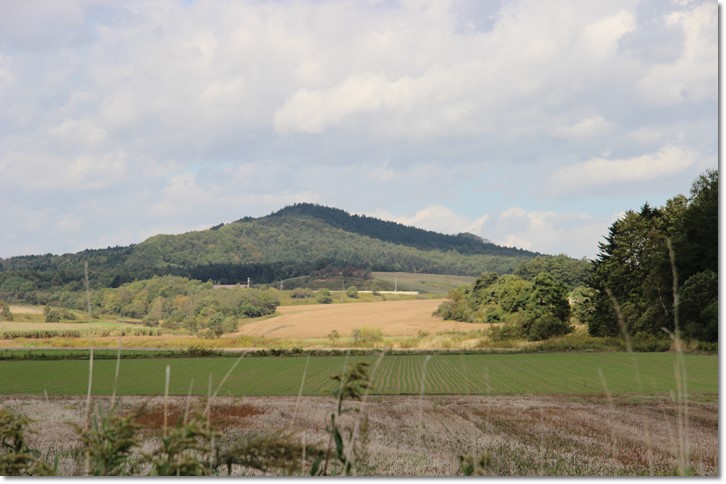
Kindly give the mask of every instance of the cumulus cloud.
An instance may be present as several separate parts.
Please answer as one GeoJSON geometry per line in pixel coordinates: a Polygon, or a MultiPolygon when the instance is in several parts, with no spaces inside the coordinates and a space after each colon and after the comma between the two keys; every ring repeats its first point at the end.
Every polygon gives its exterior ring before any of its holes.
{"type": "Polygon", "coordinates": [[[396,216],[386,211],[374,212],[369,215],[396,222],[406,225],[425,229],[447,234],[455,234],[465,232],[476,234],[480,234],[484,225],[489,218],[488,213],[474,219],[457,214],[445,206],[439,205],[433,205],[419,210],[411,215],[404,215],[396,216]]]}
{"type": "MultiPolygon", "coordinates": [[[[475,227],[480,216],[460,208],[468,205],[488,207],[482,230],[493,225],[497,213],[515,205],[530,213],[564,193],[586,202],[590,193],[577,187],[601,187],[637,181],[643,197],[675,188],[682,192],[703,167],[717,167],[717,6],[711,1],[613,0],[606,2],[520,0],[415,2],[226,2],[69,0],[60,7],[57,2],[4,2],[0,21],[0,205],[23,206],[43,219],[65,220],[47,240],[48,251],[81,245],[68,239],[68,226],[104,244],[114,233],[127,244],[129,235],[153,233],[155,227],[190,227],[253,215],[262,215],[294,201],[315,201],[367,214],[401,205],[412,220],[445,230],[475,227]],[[88,213],[79,227],[71,214],[88,213]],[[662,183],[677,176],[681,185],[662,183]]],[[[20,212],[3,211],[0,222],[18,227],[12,239],[3,239],[0,256],[26,249],[39,233],[19,223],[20,212]]],[[[624,208],[611,201],[612,212],[624,208]]]]}
{"type": "Polygon", "coordinates": [[[593,259],[597,253],[597,244],[607,232],[608,227],[618,218],[619,214],[614,214],[602,216],[594,216],[584,212],[563,212],[532,210],[526,210],[520,207],[510,207],[493,218],[490,230],[491,238],[498,243],[550,254],[564,253],[576,258],[587,257],[593,259]]]}
{"type": "Polygon", "coordinates": [[[594,187],[608,186],[638,182],[645,182],[664,177],[668,177],[679,174],[696,163],[699,155],[693,151],[677,146],[666,146],[656,153],[643,155],[625,159],[596,158],[580,163],[563,167],[554,175],[552,183],[556,191],[586,191],[594,187]]]}

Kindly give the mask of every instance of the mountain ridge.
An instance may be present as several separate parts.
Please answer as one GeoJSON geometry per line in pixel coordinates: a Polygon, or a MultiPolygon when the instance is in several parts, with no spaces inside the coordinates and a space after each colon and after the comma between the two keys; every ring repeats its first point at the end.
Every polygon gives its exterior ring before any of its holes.
{"type": "Polygon", "coordinates": [[[233,283],[245,281],[248,276],[261,283],[309,274],[323,269],[350,267],[363,270],[475,275],[485,271],[504,273],[511,272],[523,261],[541,254],[521,249],[502,247],[465,235],[447,235],[365,216],[352,215],[342,210],[313,204],[295,204],[262,217],[246,217],[230,223],[216,225],[208,229],[173,235],[161,234],[150,237],[138,244],[104,249],[87,249],[73,254],[21,256],[0,260],[0,294],[69,285],[74,288],[82,286],[84,262],[88,262],[91,284],[98,287],[115,287],[125,282],[168,274],[179,275],[195,279],[233,283]]]}
{"type": "Polygon", "coordinates": [[[351,214],[341,209],[308,203],[295,203],[273,213],[267,217],[277,217],[289,214],[298,214],[311,216],[325,221],[334,226],[344,230],[377,239],[417,248],[423,250],[431,250],[435,249],[444,250],[452,249],[464,254],[481,254],[495,252],[510,255],[523,255],[534,256],[543,254],[521,249],[497,245],[473,234],[462,233],[455,235],[450,235],[364,215],[351,214]]]}

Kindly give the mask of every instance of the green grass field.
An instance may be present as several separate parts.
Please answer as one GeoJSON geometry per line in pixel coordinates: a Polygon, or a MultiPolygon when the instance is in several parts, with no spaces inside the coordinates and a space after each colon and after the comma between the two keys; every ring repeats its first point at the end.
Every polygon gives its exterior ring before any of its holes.
{"type": "MultiPolygon", "coordinates": [[[[675,353],[553,353],[549,354],[394,355],[384,356],[375,371],[373,394],[420,394],[422,390],[426,394],[530,395],[539,394],[604,394],[604,388],[599,369],[611,394],[651,394],[676,392],[674,372],[675,353]]],[[[346,362],[368,361],[374,367],[377,357],[305,356],[299,357],[248,357],[242,358],[221,390],[219,395],[270,396],[297,395],[303,382],[303,395],[329,395],[334,386],[330,376],[341,371],[346,362]]],[[[237,360],[233,358],[210,357],[206,358],[179,358],[125,359],[121,361],[118,389],[120,395],[163,395],[166,365],[171,367],[170,394],[184,395],[191,390],[193,394],[207,395],[210,379],[215,390],[224,376],[237,360]]],[[[32,361],[0,361],[0,394],[82,395],[87,392],[89,362],[76,360],[32,361]]],[[[718,393],[718,357],[714,355],[685,355],[688,394],[718,393]]],[[[95,360],[93,371],[93,394],[112,393],[116,364],[115,360],[95,360]]]]}

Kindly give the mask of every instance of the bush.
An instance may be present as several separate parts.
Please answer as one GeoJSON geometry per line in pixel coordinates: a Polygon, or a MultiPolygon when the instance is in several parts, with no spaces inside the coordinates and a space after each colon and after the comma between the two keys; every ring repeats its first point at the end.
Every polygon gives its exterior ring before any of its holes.
{"type": "Polygon", "coordinates": [[[204,339],[213,339],[217,338],[217,335],[212,329],[208,328],[203,328],[197,332],[197,337],[204,339]]]}
{"type": "Polygon", "coordinates": [[[14,319],[12,312],[11,312],[8,304],[4,301],[0,301],[0,321],[13,321],[14,319]]]}
{"type": "Polygon", "coordinates": [[[295,288],[291,293],[291,297],[297,299],[305,299],[310,298],[314,296],[313,291],[309,288],[295,288]]]}
{"type": "Polygon", "coordinates": [[[63,320],[75,320],[77,319],[74,313],[69,310],[62,308],[51,308],[47,305],[44,310],[45,314],[45,322],[59,322],[63,320]]]}
{"type": "Polygon", "coordinates": [[[381,330],[377,328],[367,328],[363,328],[355,329],[350,333],[353,339],[353,345],[371,345],[383,342],[383,334],[381,330]]]}
{"type": "Polygon", "coordinates": [[[495,327],[490,328],[490,336],[493,341],[504,341],[521,338],[521,327],[518,325],[509,323],[501,326],[495,327]]]}
{"type": "Polygon", "coordinates": [[[330,304],[334,301],[329,290],[324,288],[318,291],[316,297],[319,304],[330,304]]]}
{"type": "Polygon", "coordinates": [[[531,341],[538,341],[547,339],[556,336],[561,336],[571,332],[572,328],[569,324],[550,314],[544,314],[533,320],[527,332],[527,339],[531,341]]]}
{"type": "Polygon", "coordinates": [[[332,345],[335,345],[340,338],[340,333],[336,330],[334,329],[329,332],[327,336],[330,340],[332,345]]]}
{"type": "Polygon", "coordinates": [[[346,293],[349,298],[358,298],[358,288],[355,286],[350,286],[349,288],[348,286],[346,293]]]}

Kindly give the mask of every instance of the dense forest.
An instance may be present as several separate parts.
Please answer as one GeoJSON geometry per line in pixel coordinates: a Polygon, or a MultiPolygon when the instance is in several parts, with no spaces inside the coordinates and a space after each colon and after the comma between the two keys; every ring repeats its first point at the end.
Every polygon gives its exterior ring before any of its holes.
{"type": "Polygon", "coordinates": [[[437,311],[444,318],[463,321],[508,323],[503,331],[515,336],[537,339],[567,332],[565,325],[571,313],[576,321],[588,324],[589,333],[594,336],[641,335],[645,337],[664,336],[677,330],[686,339],[710,342],[718,342],[718,171],[706,171],[693,182],[689,197],[678,195],[668,200],[664,206],[655,208],[646,203],[638,212],[630,211],[611,225],[595,261],[575,260],[565,256],[532,258],[525,261],[510,275],[482,274],[473,285],[457,288],[437,311]],[[564,300],[571,312],[565,311],[564,300]]]}
{"type": "Polygon", "coordinates": [[[590,334],[602,336],[620,335],[624,329],[631,334],[656,334],[679,329],[685,337],[710,342],[718,342],[718,171],[706,171],[693,182],[689,197],[678,195],[667,201],[664,206],[655,208],[646,203],[639,212],[629,211],[612,225],[594,263],[591,284],[594,294],[594,306],[589,328],[590,334]]]}
{"type": "Polygon", "coordinates": [[[455,251],[461,254],[480,254],[510,256],[519,257],[524,256],[531,257],[534,253],[521,249],[499,246],[470,234],[447,235],[414,227],[362,215],[352,215],[342,210],[309,203],[299,203],[285,208],[271,215],[271,217],[280,217],[293,214],[319,219],[334,227],[339,228],[347,232],[354,233],[375,239],[424,250],[455,251]]]}
{"type": "Polygon", "coordinates": [[[207,230],[175,235],[156,235],[137,245],[83,251],[75,254],[26,256],[0,259],[0,298],[12,300],[25,297],[34,291],[52,289],[81,290],[84,283],[84,263],[88,262],[90,283],[93,288],[113,287],[154,276],[171,275],[226,284],[245,282],[248,277],[256,284],[268,283],[294,277],[306,275],[332,267],[353,267],[366,271],[390,271],[474,275],[487,271],[510,273],[523,261],[538,255],[524,250],[500,247],[468,236],[450,236],[367,217],[352,216],[341,210],[306,204],[299,204],[262,218],[245,218],[229,224],[221,224],[207,230]]]}

